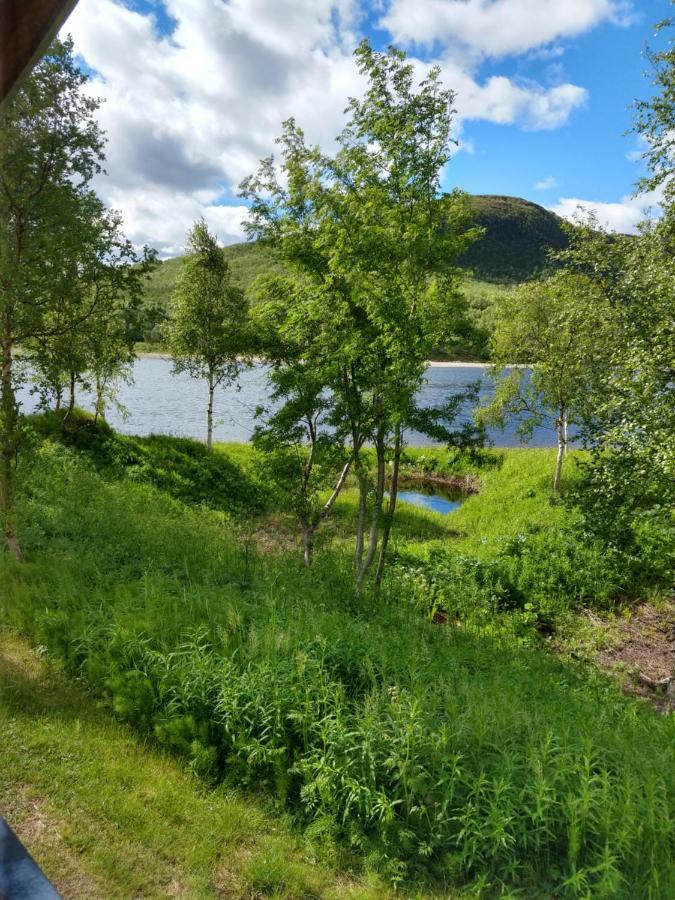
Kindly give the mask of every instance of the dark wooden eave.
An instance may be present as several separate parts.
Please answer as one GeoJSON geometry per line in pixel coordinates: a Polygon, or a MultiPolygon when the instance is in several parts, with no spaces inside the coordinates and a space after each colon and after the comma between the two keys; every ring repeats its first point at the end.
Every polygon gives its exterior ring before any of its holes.
{"type": "Polygon", "coordinates": [[[0,0],[0,110],[46,50],[48,46],[76,4],[77,0],[0,0]]]}

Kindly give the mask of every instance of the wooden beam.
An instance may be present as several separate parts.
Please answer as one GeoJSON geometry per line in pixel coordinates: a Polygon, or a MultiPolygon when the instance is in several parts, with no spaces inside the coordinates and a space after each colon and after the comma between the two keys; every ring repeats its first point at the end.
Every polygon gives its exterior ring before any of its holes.
{"type": "Polygon", "coordinates": [[[0,111],[46,50],[76,4],[77,0],[0,0],[0,111]]]}

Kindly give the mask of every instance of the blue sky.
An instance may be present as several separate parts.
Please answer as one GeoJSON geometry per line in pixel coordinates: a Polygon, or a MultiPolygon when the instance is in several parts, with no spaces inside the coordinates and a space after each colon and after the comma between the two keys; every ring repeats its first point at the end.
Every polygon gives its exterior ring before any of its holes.
{"type": "Polygon", "coordinates": [[[475,142],[476,150],[474,156],[464,155],[456,160],[455,177],[462,187],[471,192],[516,194],[547,205],[553,204],[562,195],[611,203],[631,192],[640,167],[629,156],[640,149],[636,136],[624,134],[632,127],[633,113],[630,107],[634,98],[649,96],[648,63],[643,54],[645,44],[654,45],[653,23],[667,14],[667,4],[653,0],[642,0],[640,19],[628,27],[619,27],[606,23],[564,43],[564,53],[557,59],[513,58],[488,66],[502,74],[525,77],[544,83],[550,78],[562,77],[587,89],[588,95],[585,105],[574,112],[566,123],[553,130],[531,131],[476,121],[466,128],[466,137],[475,142]],[[535,184],[549,179],[556,180],[548,189],[536,190],[535,184]]]}
{"type": "Polygon", "coordinates": [[[656,198],[632,199],[633,186],[641,170],[637,137],[623,135],[632,123],[631,100],[649,95],[644,45],[654,42],[652,25],[672,12],[669,0],[335,0],[81,0],[63,31],[72,33],[83,65],[94,74],[90,90],[105,101],[98,116],[109,137],[107,173],[97,186],[106,201],[122,211],[131,239],[155,245],[164,256],[181,252],[184,236],[194,219],[202,214],[225,242],[241,240],[244,210],[236,195],[238,183],[272,147],[282,119],[294,114],[311,139],[328,148],[342,125],[345,100],[362,89],[350,53],[365,34],[377,48],[394,42],[406,49],[422,75],[429,64],[440,64],[446,84],[457,91],[459,151],[448,167],[444,183],[475,193],[496,193],[525,197],[570,217],[580,204],[593,209],[611,228],[631,230],[656,198]]]}

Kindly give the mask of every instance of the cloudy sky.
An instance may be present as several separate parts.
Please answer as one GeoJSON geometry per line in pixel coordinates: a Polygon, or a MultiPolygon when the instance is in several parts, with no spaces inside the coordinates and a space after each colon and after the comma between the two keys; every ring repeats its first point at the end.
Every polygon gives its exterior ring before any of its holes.
{"type": "Polygon", "coordinates": [[[104,201],[122,211],[128,235],[138,243],[148,242],[167,257],[182,252],[185,233],[195,219],[203,215],[225,244],[241,240],[244,210],[237,196],[237,185],[272,149],[282,120],[293,114],[311,141],[328,148],[341,127],[347,97],[360,94],[361,86],[352,58],[353,49],[365,34],[377,48],[393,43],[406,49],[421,74],[434,62],[442,67],[445,84],[456,91],[458,151],[446,170],[444,187],[525,197],[570,217],[580,204],[596,209],[601,220],[621,231],[631,231],[653,198],[631,199],[633,185],[641,170],[640,146],[635,136],[624,136],[631,123],[630,101],[649,92],[643,48],[652,38],[652,24],[670,14],[669,0],[81,0],[62,31],[72,34],[83,67],[92,74],[91,91],[105,101],[98,115],[108,137],[107,176],[96,185],[104,201]]]}

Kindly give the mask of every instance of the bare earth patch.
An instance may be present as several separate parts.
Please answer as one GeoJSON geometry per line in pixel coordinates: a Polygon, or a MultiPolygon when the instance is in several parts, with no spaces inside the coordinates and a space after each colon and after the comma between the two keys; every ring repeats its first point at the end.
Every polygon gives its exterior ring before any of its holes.
{"type": "Polygon", "coordinates": [[[675,675],[675,600],[671,600],[658,607],[646,602],[635,607],[628,618],[613,622],[614,634],[610,646],[598,651],[596,658],[600,666],[613,674],[622,676],[624,681],[623,688],[628,693],[646,698],[664,712],[671,705],[666,693],[666,680],[675,675]]]}
{"type": "Polygon", "coordinates": [[[256,520],[255,528],[246,536],[246,540],[252,543],[256,551],[265,553],[284,552],[296,550],[301,546],[300,538],[289,523],[289,519],[279,515],[271,515],[256,520]]]}

